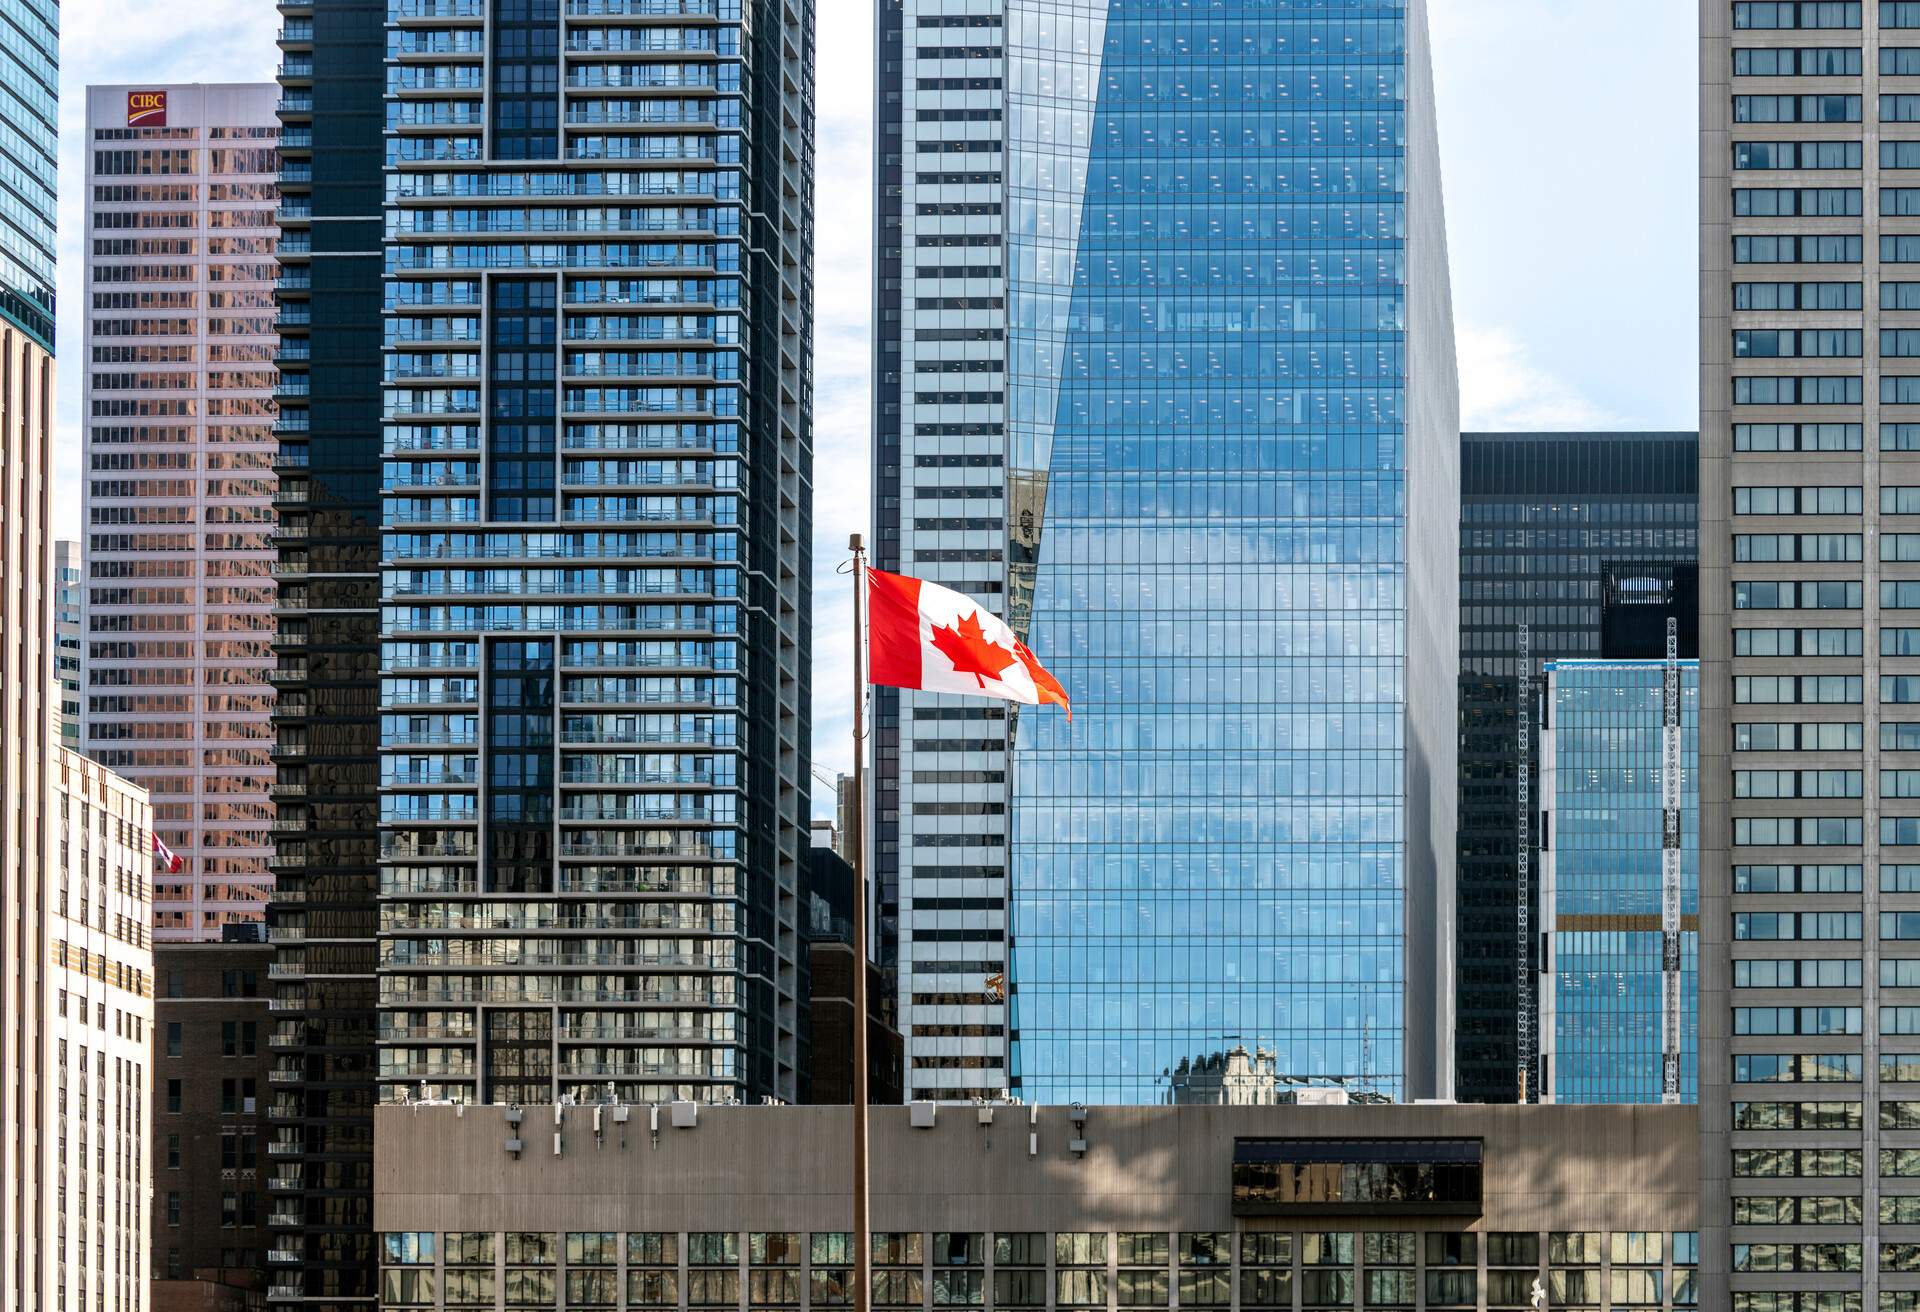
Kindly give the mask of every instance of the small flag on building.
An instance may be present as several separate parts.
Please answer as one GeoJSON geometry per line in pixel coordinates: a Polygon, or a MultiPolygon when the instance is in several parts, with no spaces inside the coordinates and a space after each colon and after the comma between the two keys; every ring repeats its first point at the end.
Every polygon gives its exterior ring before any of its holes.
{"type": "Polygon", "coordinates": [[[173,852],[155,832],[152,838],[153,853],[167,874],[176,874],[181,871],[183,863],[182,858],[173,852]]]}
{"type": "Polygon", "coordinates": [[[915,578],[867,569],[869,600],[869,681],[877,685],[991,697],[1032,705],[1051,703],[1062,705],[1071,721],[1071,703],[1066,691],[1003,621],[971,598],[947,588],[915,578]]]}

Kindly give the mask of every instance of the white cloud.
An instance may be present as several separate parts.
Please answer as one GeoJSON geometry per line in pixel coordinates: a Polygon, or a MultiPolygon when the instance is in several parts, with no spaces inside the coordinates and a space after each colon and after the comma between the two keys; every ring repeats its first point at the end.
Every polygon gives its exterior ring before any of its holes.
{"type": "Polygon", "coordinates": [[[1631,428],[1631,424],[1582,392],[1578,387],[1536,362],[1528,347],[1511,331],[1503,327],[1456,324],[1456,343],[1461,390],[1461,427],[1463,431],[1588,431],[1631,428]]]}

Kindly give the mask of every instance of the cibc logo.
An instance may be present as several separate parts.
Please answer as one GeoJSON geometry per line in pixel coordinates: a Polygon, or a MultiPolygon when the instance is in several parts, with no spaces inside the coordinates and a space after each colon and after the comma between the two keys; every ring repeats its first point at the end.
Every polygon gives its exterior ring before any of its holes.
{"type": "Polygon", "coordinates": [[[126,122],[128,127],[163,127],[167,125],[167,91],[131,91],[127,93],[127,109],[126,122]]]}

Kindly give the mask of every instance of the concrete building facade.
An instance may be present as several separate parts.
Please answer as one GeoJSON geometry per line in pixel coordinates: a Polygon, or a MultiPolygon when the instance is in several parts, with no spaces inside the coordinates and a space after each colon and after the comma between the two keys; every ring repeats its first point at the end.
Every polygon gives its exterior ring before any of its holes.
{"type": "Polygon", "coordinates": [[[270,642],[274,624],[272,583],[275,221],[278,125],[272,84],[153,85],[87,88],[85,414],[86,622],[82,740],[89,755],[150,788],[162,837],[183,863],[156,888],[155,932],[164,941],[219,939],[224,924],[262,920],[271,883],[270,642]]]}
{"type": "MultiPolygon", "coordinates": [[[[1420,1309],[1690,1308],[1695,1305],[1697,1152],[1691,1107],[1072,1107],[948,1103],[873,1110],[874,1306],[904,1311],[957,1306],[1030,1309],[1211,1308],[1219,1312],[1368,1307],[1420,1309]]],[[[381,1108],[377,1113],[376,1223],[381,1233],[383,1306],[504,1308],[530,1302],[576,1308],[830,1308],[849,1302],[847,1112],[824,1108],[719,1108],[663,1107],[381,1108]]]]}
{"type": "Polygon", "coordinates": [[[1811,1306],[1884,1311],[1920,1305],[1920,1039],[1920,606],[1920,239],[1920,8],[1910,3],[1700,4],[1701,884],[1702,1297],[1736,1312],[1811,1306]]]}
{"type": "Polygon", "coordinates": [[[270,948],[264,941],[162,944],[155,950],[156,1003],[153,1041],[152,1268],[157,1312],[172,1305],[264,1303],[270,1211],[298,1212],[305,1206],[297,1188],[280,1183],[269,1160],[271,1091],[276,1040],[268,1004],[270,948]]]}
{"type": "Polygon", "coordinates": [[[154,978],[150,923],[154,857],[150,806],[146,792],[69,748],[53,748],[47,804],[49,879],[37,951],[48,964],[40,1023],[45,1079],[41,1104],[49,1278],[40,1295],[18,1305],[81,1312],[102,1307],[144,1312],[150,1300],[149,1216],[154,978]]]}

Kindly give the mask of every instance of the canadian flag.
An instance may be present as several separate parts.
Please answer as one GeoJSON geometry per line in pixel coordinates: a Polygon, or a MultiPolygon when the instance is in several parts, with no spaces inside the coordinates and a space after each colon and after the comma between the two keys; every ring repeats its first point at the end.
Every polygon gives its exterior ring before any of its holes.
{"type": "Polygon", "coordinates": [[[950,589],[915,578],[866,569],[869,609],[869,679],[872,684],[998,698],[1031,705],[1054,703],[1065,708],[1071,721],[1071,704],[1066,691],[1004,622],[975,600],[950,589]]]}
{"type": "Polygon", "coordinates": [[[165,871],[170,874],[180,873],[183,863],[182,858],[171,850],[156,833],[152,837],[153,852],[165,871]]]}

